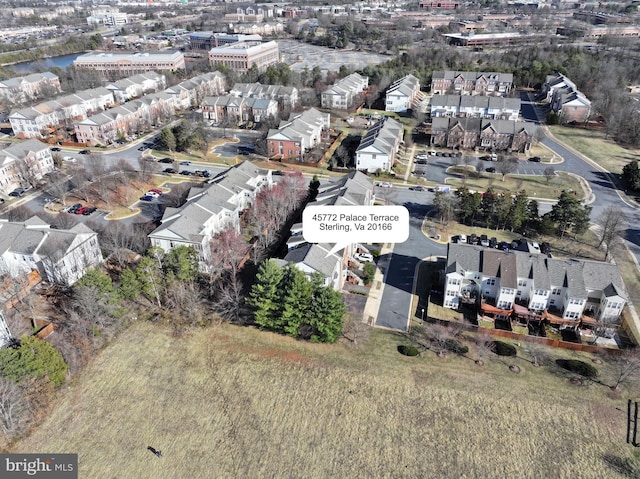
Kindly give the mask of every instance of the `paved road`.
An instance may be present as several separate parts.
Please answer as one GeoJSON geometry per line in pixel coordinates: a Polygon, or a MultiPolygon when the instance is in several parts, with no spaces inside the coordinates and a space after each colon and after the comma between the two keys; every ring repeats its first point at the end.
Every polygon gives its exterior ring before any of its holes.
{"type": "Polygon", "coordinates": [[[406,189],[394,188],[393,199],[394,203],[404,205],[410,212],[410,234],[407,242],[395,244],[385,278],[385,283],[382,298],[375,323],[376,326],[405,331],[410,313],[411,299],[416,268],[420,259],[431,256],[446,256],[446,246],[431,240],[422,233],[421,226],[424,219],[432,207],[434,193],[410,191],[406,189]]]}

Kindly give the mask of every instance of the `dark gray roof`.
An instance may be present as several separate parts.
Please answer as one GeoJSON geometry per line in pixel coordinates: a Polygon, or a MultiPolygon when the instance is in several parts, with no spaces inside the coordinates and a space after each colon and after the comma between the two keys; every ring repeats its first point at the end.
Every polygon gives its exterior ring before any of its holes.
{"type": "Polygon", "coordinates": [[[289,252],[285,257],[284,260],[290,263],[303,263],[307,266],[321,273],[327,277],[331,277],[338,261],[341,261],[341,257],[336,254],[327,255],[331,249],[331,245],[325,244],[307,244],[289,252]]]}

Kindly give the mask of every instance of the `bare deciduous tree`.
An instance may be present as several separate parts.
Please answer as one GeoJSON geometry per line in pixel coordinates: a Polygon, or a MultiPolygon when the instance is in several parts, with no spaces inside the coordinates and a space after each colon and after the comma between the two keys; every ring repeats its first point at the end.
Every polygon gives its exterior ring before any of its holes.
{"type": "Polygon", "coordinates": [[[556,175],[556,169],[550,166],[546,168],[545,168],[543,172],[543,174],[545,177],[548,184],[556,175]]]}
{"type": "Polygon", "coordinates": [[[0,424],[3,432],[6,437],[11,438],[21,434],[25,429],[29,420],[29,410],[27,401],[26,401],[23,388],[19,385],[8,379],[0,378],[0,424]]]}
{"type": "Polygon", "coordinates": [[[365,341],[371,331],[371,327],[367,323],[362,321],[362,318],[358,315],[350,312],[345,315],[344,324],[342,334],[354,347],[358,347],[360,343],[365,341]]]}
{"type": "Polygon", "coordinates": [[[502,181],[505,181],[507,175],[514,172],[517,168],[518,162],[516,158],[510,158],[502,157],[498,159],[496,168],[498,172],[502,175],[502,181]]]}
{"type": "Polygon", "coordinates": [[[596,220],[596,224],[600,227],[599,235],[600,237],[600,241],[597,247],[599,248],[605,245],[605,261],[607,261],[611,250],[615,245],[623,236],[627,228],[628,224],[627,218],[619,208],[610,204],[596,220]]]}
{"type": "Polygon", "coordinates": [[[637,348],[625,350],[623,353],[611,357],[609,361],[611,372],[611,378],[613,382],[611,389],[618,390],[622,386],[634,387],[640,383],[640,353],[637,348]]]}

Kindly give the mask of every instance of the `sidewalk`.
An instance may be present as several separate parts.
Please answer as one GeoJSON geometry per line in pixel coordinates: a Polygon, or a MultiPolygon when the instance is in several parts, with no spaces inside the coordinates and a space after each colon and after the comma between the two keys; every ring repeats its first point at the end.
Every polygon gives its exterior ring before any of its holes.
{"type": "Polygon", "coordinates": [[[362,321],[370,326],[375,326],[375,324],[384,291],[385,279],[393,250],[394,243],[385,243],[380,250],[380,257],[384,259],[379,260],[376,266],[376,270],[367,299],[364,309],[362,321]]]}

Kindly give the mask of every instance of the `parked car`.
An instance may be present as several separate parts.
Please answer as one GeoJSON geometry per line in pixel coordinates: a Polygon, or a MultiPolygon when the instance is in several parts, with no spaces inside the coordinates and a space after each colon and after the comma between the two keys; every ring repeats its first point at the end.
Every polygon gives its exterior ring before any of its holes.
{"type": "Polygon", "coordinates": [[[91,150],[87,149],[86,149],[79,151],[79,155],[80,154],[86,155],[91,154],[91,150]]]}
{"type": "Polygon", "coordinates": [[[52,146],[51,151],[56,152],[60,152],[61,150],[61,148],[57,147],[53,147],[52,146]]]}
{"type": "Polygon", "coordinates": [[[417,164],[426,164],[428,163],[427,159],[416,159],[415,162],[417,164]]]}
{"type": "Polygon", "coordinates": [[[88,208],[89,207],[84,206],[79,208],[78,208],[73,211],[74,214],[79,215],[84,213],[88,208]]]}
{"type": "Polygon", "coordinates": [[[167,168],[162,171],[165,173],[173,174],[176,173],[176,170],[173,168],[167,168]]]}
{"type": "Polygon", "coordinates": [[[409,190],[416,191],[425,191],[425,188],[423,186],[417,185],[418,186],[413,186],[409,187],[409,190]]]}
{"type": "Polygon", "coordinates": [[[465,234],[462,234],[458,235],[458,243],[461,243],[466,244],[467,242],[467,236],[465,234]]]}
{"type": "Polygon", "coordinates": [[[147,149],[147,147],[145,146],[141,146],[136,150],[141,151],[143,151],[147,149]]]}
{"type": "Polygon", "coordinates": [[[9,196],[14,197],[20,197],[24,196],[24,195],[27,190],[26,188],[22,188],[20,187],[15,189],[9,193],[9,196]]]}
{"type": "Polygon", "coordinates": [[[184,171],[180,171],[179,174],[183,175],[188,176],[192,175],[192,172],[188,170],[182,170],[184,171]]]}
{"type": "Polygon", "coordinates": [[[379,182],[377,186],[383,188],[391,188],[392,186],[393,185],[389,182],[379,182]]]}
{"type": "Polygon", "coordinates": [[[485,167],[485,172],[491,173],[495,173],[496,169],[493,167],[487,167],[486,169],[485,167]]]}
{"type": "Polygon", "coordinates": [[[168,157],[164,157],[157,161],[160,163],[166,163],[168,164],[173,163],[173,159],[168,157]]]}
{"type": "Polygon", "coordinates": [[[78,203],[79,204],[75,204],[64,207],[60,210],[63,212],[72,213],[76,210],[82,207],[82,205],[78,203]]]}
{"type": "Polygon", "coordinates": [[[74,157],[70,156],[64,156],[63,159],[63,161],[68,162],[72,162],[72,163],[77,161],[78,160],[74,157]]]}
{"type": "Polygon", "coordinates": [[[371,263],[374,261],[372,255],[368,253],[355,253],[354,256],[355,259],[361,262],[367,262],[371,263]]]}
{"type": "Polygon", "coordinates": [[[150,188],[149,191],[152,192],[159,194],[157,195],[162,195],[163,193],[164,192],[160,189],[156,188],[150,188]]]}
{"type": "Polygon", "coordinates": [[[487,235],[483,234],[480,238],[480,242],[481,246],[485,247],[489,247],[490,244],[487,235]]]}
{"type": "Polygon", "coordinates": [[[532,156],[534,157],[530,157],[528,160],[532,162],[540,162],[541,160],[542,159],[538,156],[532,156]]]}
{"type": "Polygon", "coordinates": [[[489,241],[489,247],[493,248],[497,248],[498,246],[498,242],[496,237],[492,237],[489,241]]]}
{"type": "Polygon", "coordinates": [[[479,243],[479,239],[476,234],[471,234],[469,237],[468,242],[473,245],[477,245],[479,243]]]}
{"type": "Polygon", "coordinates": [[[153,201],[155,198],[151,196],[145,195],[139,198],[139,199],[143,201],[153,201]]]}
{"type": "Polygon", "coordinates": [[[160,194],[152,191],[149,191],[145,193],[145,196],[150,196],[154,198],[156,198],[160,196],[160,194]]]}
{"type": "Polygon", "coordinates": [[[86,216],[90,215],[98,209],[95,207],[86,207],[82,214],[86,216]]]}
{"type": "Polygon", "coordinates": [[[426,176],[427,174],[428,173],[424,170],[416,170],[412,172],[413,175],[418,176],[426,176]]]}
{"type": "Polygon", "coordinates": [[[184,160],[186,161],[182,161],[178,164],[183,165],[187,166],[192,164],[190,163],[192,162],[188,161],[184,160]]]}

